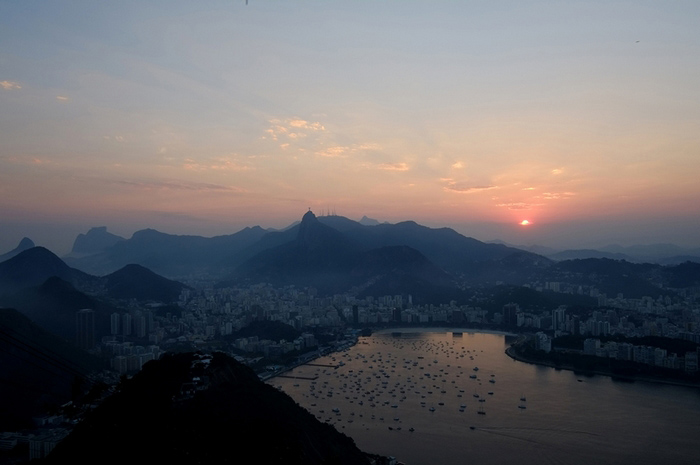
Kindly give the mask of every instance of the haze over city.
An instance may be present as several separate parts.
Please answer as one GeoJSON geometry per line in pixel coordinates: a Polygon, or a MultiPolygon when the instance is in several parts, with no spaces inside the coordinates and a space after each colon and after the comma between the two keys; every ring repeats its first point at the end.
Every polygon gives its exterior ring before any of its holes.
{"type": "Polygon", "coordinates": [[[476,239],[564,247],[669,243],[697,247],[700,222],[700,130],[700,28],[700,3],[689,1],[324,2],[223,1],[219,2],[2,2],[0,12],[0,253],[13,248],[24,235],[58,253],[68,253],[76,234],[101,225],[125,237],[144,227],[174,234],[221,235],[249,226],[284,228],[311,208],[318,216],[329,211],[357,220],[365,215],[383,222],[414,221],[433,227],[447,226],[476,239]]]}

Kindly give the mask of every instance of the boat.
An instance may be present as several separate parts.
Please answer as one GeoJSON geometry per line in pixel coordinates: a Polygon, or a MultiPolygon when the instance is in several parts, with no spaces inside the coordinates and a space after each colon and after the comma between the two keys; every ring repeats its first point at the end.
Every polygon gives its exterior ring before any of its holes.
{"type": "Polygon", "coordinates": [[[483,405],[482,405],[477,412],[480,415],[485,415],[486,413],[483,409],[483,405]]]}

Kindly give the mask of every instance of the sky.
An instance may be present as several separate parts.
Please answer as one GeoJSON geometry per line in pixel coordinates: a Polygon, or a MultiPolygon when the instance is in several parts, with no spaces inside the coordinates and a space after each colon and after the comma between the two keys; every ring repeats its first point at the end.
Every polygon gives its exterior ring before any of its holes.
{"type": "Polygon", "coordinates": [[[227,235],[251,225],[280,229],[299,219],[310,208],[318,215],[331,212],[357,220],[364,216],[393,223],[410,219],[431,227],[450,227],[472,238],[565,248],[661,243],[700,247],[700,1],[536,0],[492,1],[358,1],[269,0],[109,2],[0,1],[0,253],[13,249],[24,235],[60,254],[68,253],[76,235],[98,225],[125,237],[144,227],[174,234],[227,235]]]}

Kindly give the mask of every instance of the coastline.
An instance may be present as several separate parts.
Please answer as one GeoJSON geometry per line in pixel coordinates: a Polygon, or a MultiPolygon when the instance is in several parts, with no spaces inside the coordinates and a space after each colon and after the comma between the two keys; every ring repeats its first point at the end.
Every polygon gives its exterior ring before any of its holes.
{"type": "MultiPolygon", "coordinates": [[[[695,388],[700,388],[700,384],[664,378],[657,378],[645,376],[638,376],[620,375],[602,370],[587,370],[583,376],[596,375],[600,375],[609,377],[613,379],[628,382],[633,382],[637,381],[686,387],[695,388]]],[[[530,364],[543,366],[570,371],[577,373],[581,371],[572,366],[566,365],[557,365],[551,362],[529,359],[517,353],[512,345],[505,350],[506,355],[516,361],[530,364]]]]}
{"type": "Polygon", "coordinates": [[[389,334],[398,332],[405,333],[414,333],[437,332],[435,333],[448,332],[475,333],[493,334],[517,337],[519,334],[505,331],[477,329],[475,328],[447,327],[398,327],[396,328],[385,328],[377,331],[373,331],[373,334],[389,334]]]}
{"type": "MultiPolygon", "coordinates": [[[[518,334],[510,332],[495,330],[486,330],[471,328],[447,327],[399,327],[395,328],[384,328],[377,331],[373,331],[372,334],[389,334],[398,332],[405,333],[424,333],[428,332],[443,333],[451,332],[492,334],[517,337],[518,334]]],[[[357,344],[359,340],[359,337],[353,340],[351,344],[325,354],[321,354],[304,362],[287,366],[277,372],[271,373],[267,376],[260,379],[266,382],[269,381],[292,370],[297,367],[308,363],[319,358],[335,353],[341,352],[357,344]]]]}

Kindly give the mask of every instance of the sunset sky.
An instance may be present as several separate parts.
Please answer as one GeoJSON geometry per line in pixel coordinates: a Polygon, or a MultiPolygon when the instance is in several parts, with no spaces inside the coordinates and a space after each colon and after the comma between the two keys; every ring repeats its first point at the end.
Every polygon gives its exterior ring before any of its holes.
{"type": "Polygon", "coordinates": [[[300,219],[309,207],[318,215],[329,209],[357,221],[364,215],[391,223],[410,219],[432,227],[448,226],[480,240],[500,239],[516,244],[580,247],[668,242],[700,247],[700,1],[657,1],[381,1],[232,0],[199,2],[0,1],[0,254],[12,249],[24,235],[60,254],[68,253],[76,234],[101,225],[124,237],[148,227],[175,234],[220,235],[253,225],[280,228],[300,219]]]}

